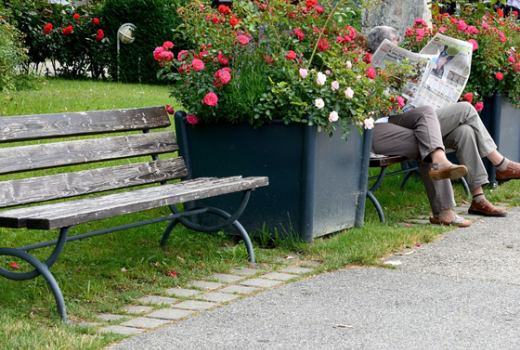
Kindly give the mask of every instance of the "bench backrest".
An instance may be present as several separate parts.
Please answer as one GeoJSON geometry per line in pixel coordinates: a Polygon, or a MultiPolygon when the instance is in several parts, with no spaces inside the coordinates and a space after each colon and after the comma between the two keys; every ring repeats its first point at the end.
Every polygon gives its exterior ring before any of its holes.
{"type": "Polygon", "coordinates": [[[174,152],[179,149],[173,132],[169,131],[147,132],[151,129],[167,127],[171,125],[169,117],[164,107],[150,107],[133,109],[4,117],[0,117],[0,143],[4,144],[0,151],[0,175],[19,173],[26,173],[22,178],[0,182],[0,208],[40,202],[95,193],[130,187],[167,181],[187,176],[187,171],[184,161],[181,157],[159,160],[155,155],[174,152]],[[120,162],[125,164],[99,168],[72,172],[70,166],[74,165],[101,162],[143,156],[153,156],[154,160],[134,163],[120,162]],[[60,167],[57,174],[34,177],[30,174],[36,170],[60,167]],[[48,140],[53,138],[69,138],[64,140],[48,140]],[[109,135],[114,133],[123,133],[123,135],[109,135]],[[84,135],[93,135],[85,139],[84,135]]]}

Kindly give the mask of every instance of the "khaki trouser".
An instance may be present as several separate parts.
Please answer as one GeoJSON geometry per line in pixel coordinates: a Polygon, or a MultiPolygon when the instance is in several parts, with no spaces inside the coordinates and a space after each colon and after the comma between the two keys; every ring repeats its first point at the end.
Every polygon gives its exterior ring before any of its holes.
{"type": "Polygon", "coordinates": [[[428,154],[439,149],[445,150],[444,145],[455,150],[460,163],[466,165],[468,169],[468,174],[466,178],[471,189],[488,183],[487,173],[481,159],[497,148],[495,144],[482,123],[478,114],[471,104],[463,102],[438,110],[426,106],[416,108],[406,113],[390,117],[388,123],[376,124],[373,133],[372,151],[378,154],[391,155],[403,155],[417,160],[422,179],[429,199],[431,208],[433,213],[452,208],[456,205],[450,180],[432,181],[428,176],[431,160],[428,154]]]}

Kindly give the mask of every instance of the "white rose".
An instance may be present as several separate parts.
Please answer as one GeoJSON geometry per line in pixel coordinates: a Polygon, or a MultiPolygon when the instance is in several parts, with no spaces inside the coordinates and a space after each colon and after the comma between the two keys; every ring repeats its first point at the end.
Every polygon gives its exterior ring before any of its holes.
{"type": "Polygon", "coordinates": [[[329,118],[328,118],[330,122],[336,122],[339,118],[338,113],[336,111],[332,111],[329,116],[329,118]]]}
{"type": "Polygon", "coordinates": [[[319,98],[315,100],[315,105],[318,109],[322,109],[325,105],[324,101],[322,100],[324,99],[319,98]]]}

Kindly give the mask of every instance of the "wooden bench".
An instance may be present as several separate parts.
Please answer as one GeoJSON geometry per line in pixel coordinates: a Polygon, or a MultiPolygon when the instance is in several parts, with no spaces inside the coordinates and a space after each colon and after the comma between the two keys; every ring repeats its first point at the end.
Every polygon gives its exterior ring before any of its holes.
{"type": "Polygon", "coordinates": [[[162,236],[160,245],[164,246],[175,225],[180,222],[190,229],[206,232],[217,231],[232,224],[239,232],[246,246],[251,263],[255,263],[254,250],[247,233],[237,220],[246,207],[252,190],[259,187],[268,185],[268,177],[197,178],[179,182],[168,182],[188,176],[188,172],[184,160],[179,156],[159,159],[158,155],[176,152],[178,147],[173,131],[148,132],[150,129],[170,127],[170,120],[163,106],[135,109],[72,113],[0,117],[0,142],[6,144],[0,151],[0,175],[22,173],[15,179],[0,180],[0,208],[17,207],[0,211],[0,227],[17,229],[22,228],[38,230],[59,230],[59,239],[23,247],[0,247],[0,256],[11,256],[28,263],[34,271],[20,273],[0,268],[0,275],[13,280],[27,280],[43,275],[55,296],[60,318],[67,320],[65,304],[61,291],[49,269],[55,263],[62,252],[66,242],[164,221],[170,222],[162,236]],[[68,237],[69,230],[76,225],[107,218],[165,206],[172,210],[170,215],[68,237]],[[174,205],[197,199],[206,198],[239,191],[243,192],[242,201],[233,215],[213,207],[200,208],[179,212],[174,205]],[[192,217],[205,213],[220,216],[224,222],[210,227],[202,227],[191,221],[192,217]],[[48,246],[55,246],[49,258],[43,262],[26,252],[48,246]],[[32,171],[51,168],[59,168],[54,174],[35,177],[32,171]],[[89,170],[71,171],[70,165],[96,163],[89,166],[89,170]],[[103,167],[98,162],[125,159],[117,164],[103,167]],[[89,197],[49,203],[51,201],[85,195],[89,197]],[[27,146],[28,140],[39,140],[27,146]],[[59,137],[72,139],[46,140],[59,137]],[[107,194],[102,192],[125,189],[107,194]]]}
{"type": "MultiPolygon", "coordinates": [[[[401,174],[405,174],[400,186],[400,190],[403,190],[409,178],[414,174],[420,175],[417,165],[415,161],[404,156],[371,156],[369,166],[371,168],[381,168],[378,175],[369,177],[369,181],[377,180],[367,191],[367,196],[375,207],[381,222],[385,222],[384,212],[382,207],[374,194],[386,177],[401,174]],[[388,173],[386,168],[395,164],[401,164],[401,169],[388,173]]],[[[468,197],[471,197],[469,187],[465,179],[461,178],[460,180],[468,197]]],[[[452,150],[446,150],[447,153],[455,152],[452,150]]]]}

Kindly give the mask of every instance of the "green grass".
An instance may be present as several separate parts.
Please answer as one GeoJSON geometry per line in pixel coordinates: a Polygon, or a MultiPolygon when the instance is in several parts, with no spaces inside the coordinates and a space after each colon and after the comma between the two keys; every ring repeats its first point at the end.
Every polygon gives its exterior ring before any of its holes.
{"type": "MultiPolygon", "coordinates": [[[[232,268],[248,266],[247,255],[244,245],[222,234],[209,235],[190,231],[178,226],[173,233],[165,250],[159,248],[158,242],[167,223],[162,223],[68,243],[63,254],[51,270],[63,291],[69,317],[76,322],[84,320],[93,321],[93,315],[106,312],[120,312],[122,307],[139,297],[153,293],[163,293],[166,288],[181,286],[194,279],[227,272],[232,268]],[[171,270],[177,272],[177,279],[169,276],[171,270]]],[[[371,203],[367,201],[365,224],[361,227],[314,240],[311,244],[301,242],[297,239],[256,241],[255,246],[260,268],[267,270],[276,270],[287,264],[289,255],[302,260],[322,261],[319,272],[331,271],[351,265],[379,265],[382,258],[395,251],[432,241],[450,229],[429,225],[408,227],[400,224],[409,218],[429,214],[429,207],[420,179],[412,178],[403,192],[399,191],[401,176],[386,178],[376,195],[385,209],[387,223],[381,224],[371,203]],[[262,248],[260,242],[271,248],[262,248]]],[[[100,349],[123,337],[103,334],[59,322],[53,296],[42,277],[30,281],[18,282],[0,278],[0,349],[100,349]]],[[[40,84],[38,90],[1,95],[0,114],[11,115],[81,111],[98,109],[127,108],[170,104],[177,106],[168,96],[168,88],[164,86],[131,85],[86,81],[47,80],[40,84]]],[[[55,238],[56,232],[0,229],[0,247],[17,247],[55,238]]],[[[72,230],[75,234],[115,225],[153,218],[167,212],[161,208],[77,226],[72,230]]],[[[489,199],[495,202],[508,202],[511,206],[520,204],[520,183],[510,182],[487,194],[489,199]]],[[[49,255],[51,248],[45,248],[33,253],[42,260],[49,255]]],[[[455,186],[457,203],[466,199],[461,186],[455,186]]],[[[0,257],[0,266],[7,269],[13,258],[0,257]]],[[[18,261],[22,270],[28,268],[18,261]]]]}

